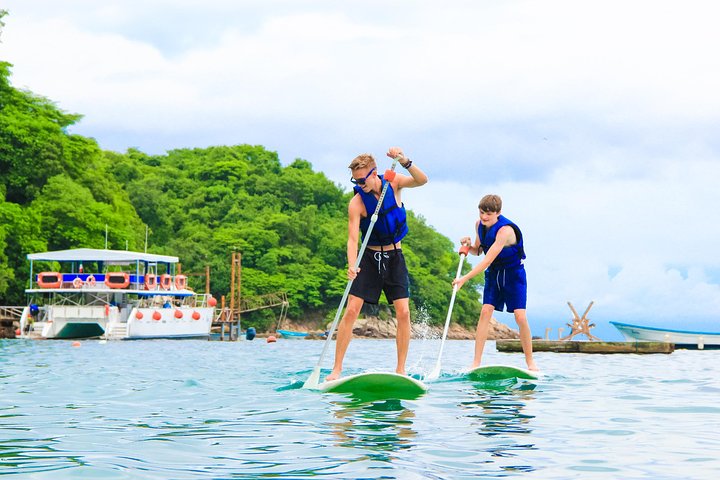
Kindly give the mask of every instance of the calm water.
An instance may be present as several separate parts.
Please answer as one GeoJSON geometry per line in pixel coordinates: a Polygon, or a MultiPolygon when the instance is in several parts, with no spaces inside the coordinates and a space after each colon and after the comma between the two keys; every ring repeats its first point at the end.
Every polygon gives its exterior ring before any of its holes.
{"type": "MultiPolygon", "coordinates": [[[[108,342],[84,341],[76,348],[68,341],[0,341],[0,475],[28,479],[207,479],[272,477],[379,478],[673,478],[720,478],[720,351],[677,351],[670,355],[593,355],[537,353],[537,359],[546,376],[536,384],[520,383],[490,390],[462,380],[456,373],[471,360],[472,342],[451,340],[446,344],[442,378],[430,384],[430,392],[416,400],[366,402],[300,389],[322,350],[322,341],[282,340],[272,345],[259,338],[251,342],[163,341],[108,342]]],[[[394,341],[357,339],[350,345],[345,374],[394,366],[394,341]]],[[[438,340],[413,340],[408,366],[413,374],[431,371],[440,345],[438,340]]],[[[497,354],[491,341],[485,362],[523,365],[521,354],[497,354]]]]}

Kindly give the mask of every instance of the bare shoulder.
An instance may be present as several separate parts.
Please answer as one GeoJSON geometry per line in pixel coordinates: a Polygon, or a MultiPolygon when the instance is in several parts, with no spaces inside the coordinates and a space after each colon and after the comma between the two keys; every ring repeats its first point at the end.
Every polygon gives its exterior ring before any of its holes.
{"type": "Polygon", "coordinates": [[[356,193],[350,201],[348,207],[348,213],[351,215],[359,215],[364,216],[366,215],[365,211],[365,207],[360,195],[356,193]]]}
{"type": "Polygon", "coordinates": [[[497,238],[500,240],[504,240],[505,245],[511,245],[516,244],[517,240],[515,232],[512,226],[508,225],[505,225],[498,230],[497,238]]]}

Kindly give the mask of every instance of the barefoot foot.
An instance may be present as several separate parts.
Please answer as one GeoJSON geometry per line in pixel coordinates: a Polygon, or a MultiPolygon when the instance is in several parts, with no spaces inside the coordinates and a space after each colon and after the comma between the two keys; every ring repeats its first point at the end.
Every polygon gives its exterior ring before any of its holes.
{"type": "Polygon", "coordinates": [[[339,379],[341,375],[341,372],[336,372],[334,371],[325,378],[325,381],[330,381],[339,379]]]}

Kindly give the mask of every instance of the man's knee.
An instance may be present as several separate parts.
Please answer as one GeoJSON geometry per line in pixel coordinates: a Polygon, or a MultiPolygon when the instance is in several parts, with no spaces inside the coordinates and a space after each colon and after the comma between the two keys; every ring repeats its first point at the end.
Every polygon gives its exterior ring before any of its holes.
{"type": "Polygon", "coordinates": [[[410,314],[409,307],[409,303],[408,299],[395,300],[394,305],[395,311],[398,321],[409,321],[410,314]]]}

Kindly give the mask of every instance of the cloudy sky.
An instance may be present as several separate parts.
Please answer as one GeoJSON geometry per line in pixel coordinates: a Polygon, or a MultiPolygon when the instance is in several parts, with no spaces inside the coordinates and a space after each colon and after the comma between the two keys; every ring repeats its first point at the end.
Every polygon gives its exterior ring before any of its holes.
{"type": "MultiPolygon", "coordinates": [[[[720,5],[713,1],[602,1],[366,0],[362,1],[246,0],[3,0],[0,7],[9,11],[0,44],[0,59],[13,63],[13,84],[53,99],[64,110],[86,115],[72,132],[95,138],[103,148],[122,152],[131,146],[155,155],[176,148],[249,143],[277,151],[284,164],[303,157],[330,178],[349,188],[347,164],[357,153],[370,152],[382,159],[381,170],[390,166],[383,152],[397,144],[432,179],[426,187],[404,192],[405,204],[453,241],[472,233],[479,198],[490,192],[503,196],[504,214],[520,225],[526,238],[529,287],[528,314],[536,336],[551,328],[553,338],[571,317],[568,300],[582,313],[590,301],[596,302],[588,316],[598,325],[594,332],[605,340],[621,339],[609,320],[683,329],[720,330],[720,197],[716,185],[720,177],[720,30],[716,26],[720,5]]],[[[504,312],[497,318],[514,326],[513,318],[504,312]]]]}

